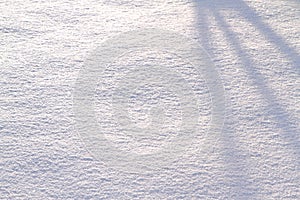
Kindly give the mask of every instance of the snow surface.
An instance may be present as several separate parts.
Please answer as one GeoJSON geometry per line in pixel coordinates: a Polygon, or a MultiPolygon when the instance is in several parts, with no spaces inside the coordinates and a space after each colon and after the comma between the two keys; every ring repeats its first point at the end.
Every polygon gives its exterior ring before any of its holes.
{"type": "Polygon", "coordinates": [[[13,0],[0,2],[0,186],[0,199],[300,199],[300,159],[300,89],[299,85],[300,51],[300,2],[296,0],[244,0],[155,0],[151,1],[133,0],[76,0],[72,1],[13,0]],[[161,49],[146,48],[135,51],[130,49],[103,70],[94,90],[92,110],[102,134],[111,147],[118,150],[118,156],[127,155],[121,159],[114,159],[116,155],[106,152],[92,151],[99,138],[87,142],[77,126],[87,118],[79,118],[76,102],[78,81],[90,60],[97,59],[94,55],[104,42],[129,31],[162,29],[191,39],[203,47],[214,66],[207,64],[207,70],[215,69],[218,75],[213,78],[222,84],[224,98],[214,102],[214,92],[204,74],[198,72],[189,60],[161,49]],[[221,108],[224,103],[225,111],[218,114],[225,119],[217,123],[223,130],[211,131],[216,108],[221,108]],[[190,137],[180,140],[180,133],[190,125],[194,128],[190,137]],[[198,115],[187,117],[183,112],[190,104],[198,107],[191,110],[198,115]],[[173,157],[167,165],[162,165],[169,157],[173,157]],[[184,127],[183,119],[189,119],[185,121],[188,125],[184,127]],[[180,101],[187,98],[190,102],[180,101]]]}

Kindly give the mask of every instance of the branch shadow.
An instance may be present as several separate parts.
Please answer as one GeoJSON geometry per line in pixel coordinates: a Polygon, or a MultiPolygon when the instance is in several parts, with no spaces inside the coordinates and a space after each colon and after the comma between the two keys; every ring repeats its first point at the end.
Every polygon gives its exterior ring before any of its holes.
{"type": "Polygon", "coordinates": [[[202,10],[200,9],[205,9],[217,11],[221,9],[227,8],[228,9],[232,9],[244,15],[242,16],[258,29],[257,30],[271,43],[278,47],[280,51],[288,57],[292,63],[292,66],[297,73],[300,73],[300,57],[299,53],[297,53],[296,49],[292,47],[265,22],[262,19],[249,5],[242,0],[229,1],[223,0],[218,1],[200,0],[195,0],[198,12],[202,10]]]}

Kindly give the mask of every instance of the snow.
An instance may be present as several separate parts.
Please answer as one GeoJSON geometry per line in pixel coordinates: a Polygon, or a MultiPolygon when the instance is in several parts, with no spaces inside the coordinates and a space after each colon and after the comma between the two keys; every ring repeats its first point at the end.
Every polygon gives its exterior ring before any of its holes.
{"type": "Polygon", "coordinates": [[[171,1],[163,0],[144,1],[140,0],[80,0],[68,1],[12,0],[0,2],[0,199],[300,199],[299,179],[300,129],[299,71],[300,65],[300,4],[298,0],[244,0],[175,0],[171,1]],[[94,125],[102,132],[99,136],[91,131],[94,125]],[[107,52],[112,56],[123,49],[124,53],[104,59],[107,52]],[[92,73],[86,73],[90,66],[94,66],[92,73]],[[95,67],[100,63],[107,63],[104,67],[95,67]],[[92,125],[85,122],[92,119],[92,125]]]}

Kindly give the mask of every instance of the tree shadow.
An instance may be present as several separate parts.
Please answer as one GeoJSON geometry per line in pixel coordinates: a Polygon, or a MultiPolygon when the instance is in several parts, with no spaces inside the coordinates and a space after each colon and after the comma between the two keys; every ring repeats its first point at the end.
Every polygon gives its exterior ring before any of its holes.
{"type": "MultiPolygon", "coordinates": [[[[231,28],[229,24],[225,21],[220,13],[221,9],[231,9],[237,12],[260,32],[265,37],[267,41],[273,44],[288,58],[292,65],[292,70],[299,74],[300,56],[294,48],[290,47],[284,39],[280,36],[267,24],[263,21],[260,16],[242,0],[229,1],[223,0],[216,1],[202,0],[195,0],[199,27],[201,44],[208,52],[212,47],[208,31],[209,27],[207,12],[213,16],[216,22],[216,26],[221,30],[225,38],[224,38],[241,61],[243,68],[254,85],[257,86],[260,96],[266,104],[266,108],[262,111],[276,123],[276,128],[281,131],[281,137],[289,146],[299,161],[300,149],[299,144],[299,140],[296,128],[292,126],[289,120],[291,117],[279,100],[275,93],[268,85],[263,75],[253,66],[255,65],[253,60],[242,46],[235,32],[231,28]]],[[[258,183],[249,183],[250,178],[247,167],[249,162],[249,159],[242,150],[238,148],[239,140],[234,134],[234,130],[226,129],[226,124],[222,134],[217,136],[220,142],[223,158],[226,164],[226,167],[230,174],[227,174],[230,181],[234,181],[236,183],[229,183],[232,187],[231,192],[235,195],[252,199],[256,199],[258,189],[259,191],[258,183]],[[238,163],[240,167],[235,166],[238,163]],[[235,178],[230,178],[232,176],[235,178]]],[[[300,166],[298,162],[296,166],[300,166]]]]}

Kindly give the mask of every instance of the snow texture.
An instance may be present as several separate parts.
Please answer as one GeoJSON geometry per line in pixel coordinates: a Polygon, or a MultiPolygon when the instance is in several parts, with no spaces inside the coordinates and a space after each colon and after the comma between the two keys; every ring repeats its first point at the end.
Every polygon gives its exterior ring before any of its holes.
{"type": "Polygon", "coordinates": [[[300,2],[296,0],[154,0],[150,1],[134,0],[49,0],[9,0],[0,3],[0,199],[277,199],[300,199],[300,88],[299,84],[300,60],[300,2]],[[87,94],[81,87],[81,78],[91,64],[104,62],[102,53],[128,48],[128,52],[113,58],[109,65],[100,67],[100,71],[88,71],[94,76],[86,77],[87,94]],[[199,66],[194,66],[193,57],[178,51],[179,47],[195,48],[182,42],[184,37],[203,48],[200,58],[206,57],[207,62],[202,63],[204,71],[199,71],[199,66]],[[90,132],[90,125],[84,128],[91,114],[101,137],[90,132]],[[139,41],[146,35],[149,41],[158,39],[161,43],[160,49],[139,41]],[[156,35],[161,31],[176,34],[166,39],[167,34],[156,35]],[[124,33],[132,39],[118,42],[124,33]],[[159,30],[152,34],[145,34],[145,30],[159,30]],[[132,35],[143,33],[133,39],[132,35]]]}

